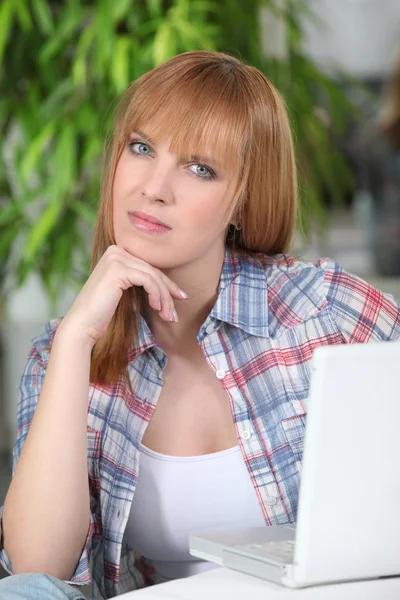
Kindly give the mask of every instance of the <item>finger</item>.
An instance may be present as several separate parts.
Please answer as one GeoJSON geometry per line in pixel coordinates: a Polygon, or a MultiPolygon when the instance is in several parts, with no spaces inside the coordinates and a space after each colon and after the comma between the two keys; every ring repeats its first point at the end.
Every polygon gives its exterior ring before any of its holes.
{"type": "Polygon", "coordinates": [[[170,319],[172,300],[167,288],[164,286],[160,286],[160,282],[151,274],[136,268],[124,266],[124,274],[130,285],[131,286],[142,286],[148,295],[150,306],[159,312],[161,318],[166,321],[170,321],[170,319]]]}
{"type": "MultiPolygon", "coordinates": [[[[121,256],[115,259],[130,268],[136,269],[149,274],[152,275],[159,284],[160,297],[161,301],[161,310],[158,305],[156,309],[162,311],[161,316],[167,320],[170,320],[171,311],[175,310],[173,295],[182,300],[183,298],[182,293],[178,292],[179,288],[176,284],[158,269],[153,267],[144,261],[137,261],[129,257],[121,256]]],[[[154,309],[154,304],[150,304],[154,309]]]]}
{"type": "Polygon", "coordinates": [[[137,273],[136,282],[132,285],[139,285],[143,286],[149,296],[149,302],[150,306],[159,312],[161,317],[167,321],[171,321],[171,312],[175,307],[169,290],[159,272],[151,267],[146,263],[138,263],[122,257],[118,257],[117,262],[122,265],[124,269],[129,269],[129,280],[135,280],[133,273],[137,273]],[[143,274],[142,278],[139,274],[143,274]]]}
{"type": "Polygon", "coordinates": [[[174,298],[182,300],[187,298],[187,294],[181,288],[159,269],[154,267],[145,261],[139,258],[132,254],[126,249],[120,248],[121,252],[121,257],[125,257],[129,262],[133,261],[136,265],[137,264],[142,266],[140,267],[150,273],[152,269],[157,272],[161,275],[164,282],[167,286],[171,294],[174,298]]]}

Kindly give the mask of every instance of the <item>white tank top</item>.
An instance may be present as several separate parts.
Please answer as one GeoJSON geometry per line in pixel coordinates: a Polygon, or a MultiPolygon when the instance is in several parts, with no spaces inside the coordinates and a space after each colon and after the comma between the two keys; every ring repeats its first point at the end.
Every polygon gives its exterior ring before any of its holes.
{"type": "Polygon", "coordinates": [[[265,526],[265,521],[255,491],[241,453],[239,446],[215,453],[200,456],[178,457],[160,454],[142,445],[141,450],[139,475],[129,517],[124,536],[128,546],[143,556],[152,560],[156,571],[166,579],[174,579],[189,576],[218,566],[190,555],[188,543],[189,534],[201,530],[265,526]]]}

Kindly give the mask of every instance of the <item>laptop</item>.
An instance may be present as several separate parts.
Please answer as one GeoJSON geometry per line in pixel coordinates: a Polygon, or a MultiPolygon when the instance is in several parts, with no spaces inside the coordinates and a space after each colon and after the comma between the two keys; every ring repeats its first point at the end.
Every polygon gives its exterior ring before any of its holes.
{"type": "Polygon", "coordinates": [[[197,557],[292,588],[400,575],[400,342],[318,346],[312,357],[309,396],[306,402],[307,418],[296,525],[280,525],[242,530],[196,532],[189,537],[190,553],[197,557]]]}

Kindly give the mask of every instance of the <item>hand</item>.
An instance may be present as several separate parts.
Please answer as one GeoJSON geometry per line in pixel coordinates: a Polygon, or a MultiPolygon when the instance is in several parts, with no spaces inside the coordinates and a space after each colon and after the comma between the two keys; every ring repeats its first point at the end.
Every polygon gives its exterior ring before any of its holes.
{"type": "Polygon", "coordinates": [[[166,321],[173,321],[177,320],[176,312],[174,308],[174,298],[182,300],[187,295],[161,271],[116,245],[110,245],[99,261],[62,321],[63,327],[78,326],[81,335],[87,335],[91,341],[96,342],[105,332],[122,296],[123,291],[133,286],[142,286],[148,294],[150,306],[154,309],[160,311],[160,317],[166,321]]]}

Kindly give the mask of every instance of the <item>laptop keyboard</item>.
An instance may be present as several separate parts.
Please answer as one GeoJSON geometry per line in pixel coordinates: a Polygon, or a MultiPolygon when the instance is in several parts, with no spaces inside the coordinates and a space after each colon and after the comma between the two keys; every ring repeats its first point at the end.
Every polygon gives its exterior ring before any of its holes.
{"type": "Polygon", "coordinates": [[[259,557],[273,560],[284,563],[292,563],[294,559],[295,544],[295,540],[284,540],[286,541],[272,542],[268,542],[260,544],[254,544],[256,543],[240,546],[236,546],[236,549],[244,551],[259,557]]]}

